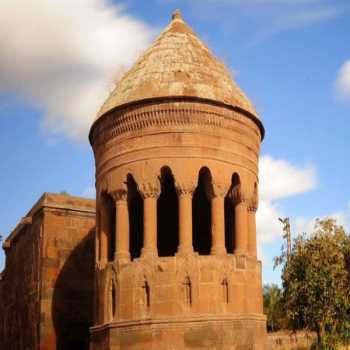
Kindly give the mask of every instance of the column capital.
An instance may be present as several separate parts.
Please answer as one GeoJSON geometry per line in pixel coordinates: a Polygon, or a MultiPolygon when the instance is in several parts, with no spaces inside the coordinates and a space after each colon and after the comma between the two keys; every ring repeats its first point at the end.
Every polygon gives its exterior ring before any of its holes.
{"type": "Polygon", "coordinates": [[[152,182],[144,182],[146,183],[141,183],[138,188],[139,191],[143,199],[150,198],[158,198],[160,194],[161,190],[160,188],[160,184],[159,184],[152,182]]]}
{"type": "Polygon", "coordinates": [[[196,188],[196,184],[194,183],[176,183],[176,191],[179,196],[182,195],[193,195],[194,192],[196,188]]]}
{"type": "Polygon", "coordinates": [[[248,208],[247,206],[248,212],[255,213],[257,211],[258,207],[258,201],[256,197],[255,196],[251,198],[248,202],[248,208]]]}
{"type": "Polygon", "coordinates": [[[122,201],[126,201],[127,199],[127,190],[123,189],[118,189],[120,190],[117,190],[110,192],[110,194],[116,202],[122,201]]]}
{"type": "Polygon", "coordinates": [[[230,190],[229,198],[230,197],[232,201],[236,204],[238,204],[242,203],[248,205],[249,200],[247,195],[244,190],[243,191],[241,185],[238,185],[234,187],[230,190]]]}
{"type": "Polygon", "coordinates": [[[227,194],[229,187],[229,186],[222,183],[212,182],[212,197],[223,197],[227,194]]]}

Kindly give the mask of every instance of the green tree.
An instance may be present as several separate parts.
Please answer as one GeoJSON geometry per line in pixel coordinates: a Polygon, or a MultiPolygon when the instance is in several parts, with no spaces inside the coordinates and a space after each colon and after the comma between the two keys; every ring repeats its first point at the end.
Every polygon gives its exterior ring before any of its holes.
{"type": "Polygon", "coordinates": [[[274,332],[279,330],[284,327],[285,321],[282,294],[282,290],[275,284],[268,284],[263,286],[263,296],[264,312],[267,317],[267,328],[269,332],[274,332]]]}
{"type": "Polygon", "coordinates": [[[306,328],[317,333],[316,349],[335,349],[337,342],[348,342],[350,334],[350,239],[342,226],[337,225],[335,219],[326,219],[322,220],[316,219],[314,231],[308,238],[305,234],[299,236],[294,240],[291,253],[288,258],[285,251],[275,260],[275,264],[282,264],[283,299],[289,326],[294,329],[306,328]]]}

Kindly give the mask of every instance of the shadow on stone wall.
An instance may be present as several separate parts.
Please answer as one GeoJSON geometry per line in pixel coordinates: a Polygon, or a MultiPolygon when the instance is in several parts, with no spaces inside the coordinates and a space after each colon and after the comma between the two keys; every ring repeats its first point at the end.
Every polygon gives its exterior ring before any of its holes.
{"type": "MultiPolygon", "coordinates": [[[[52,303],[52,315],[53,323],[56,335],[56,350],[89,350],[89,328],[93,322],[93,286],[95,254],[94,241],[94,230],[91,230],[84,240],[76,246],[74,250],[68,256],[58,276],[54,287],[52,303]]],[[[59,251],[59,255],[64,255],[66,251],[59,251]]]]}

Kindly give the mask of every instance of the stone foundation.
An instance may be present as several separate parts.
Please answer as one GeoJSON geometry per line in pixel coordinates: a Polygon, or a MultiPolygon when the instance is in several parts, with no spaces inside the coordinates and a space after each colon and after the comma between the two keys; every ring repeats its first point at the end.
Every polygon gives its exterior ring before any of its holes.
{"type": "Polygon", "coordinates": [[[163,319],[153,320],[149,319],[112,323],[105,326],[95,327],[91,328],[91,350],[149,350],[153,349],[162,350],[183,350],[187,349],[196,350],[259,350],[266,349],[266,320],[263,315],[236,315],[229,318],[221,317],[203,317],[163,319]]]}

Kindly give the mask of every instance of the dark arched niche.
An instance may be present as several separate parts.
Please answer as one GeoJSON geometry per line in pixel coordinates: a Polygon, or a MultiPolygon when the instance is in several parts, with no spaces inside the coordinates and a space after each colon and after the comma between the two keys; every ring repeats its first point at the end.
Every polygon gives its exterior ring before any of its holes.
{"type": "Polygon", "coordinates": [[[198,184],[193,196],[192,219],[193,217],[193,243],[194,251],[198,252],[201,255],[209,255],[211,247],[211,204],[209,199],[209,195],[211,191],[211,175],[209,169],[204,167],[200,170],[198,180],[198,184]]]}
{"type": "Polygon", "coordinates": [[[100,203],[100,215],[99,219],[101,220],[100,225],[101,235],[106,235],[107,245],[107,261],[114,261],[115,249],[115,243],[116,238],[115,234],[116,230],[116,221],[115,206],[115,202],[111,196],[106,193],[102,193],[100,203]]]}
{"type": "Polygon", "coordinates": [[[178,199],[174,183],[174,178],[169,167],[163,167],[161,170],[161,175],[160,179],[161,183],[161,193],[157,202],[157,238],[158,256],[172,256],[176,253],[179,241],[178,234],[178,199]]]}
{"type": "Polygon", "coordinates": [[[143,246],[143,201],[141,196],[137,189],[137,185],[132,175],[128,173],[127,179],[128,199],[128,203],[130,231],[130,254],[132,259],[139,257],[141,254],[141,250],[143,246]]]}
{"type": "Polygon", "coordinates": [[[233,254],[234,250],[235,220],[235,212],[233,196],[233,192],[240,184],[240,179],[238,174],[234,173],[232,176],[230,189],[225,197],[225,243],[226,249],[228,254],[233,254]]]}

